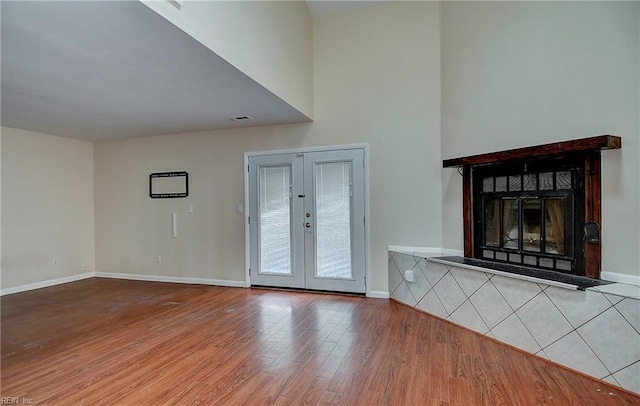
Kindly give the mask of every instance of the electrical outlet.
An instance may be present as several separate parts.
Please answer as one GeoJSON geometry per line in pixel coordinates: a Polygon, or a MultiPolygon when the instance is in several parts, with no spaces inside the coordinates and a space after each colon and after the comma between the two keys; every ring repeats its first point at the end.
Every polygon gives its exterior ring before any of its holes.
{"type": "Polygon", "coordinates": [[[83,271],[87,271],[88,269],[88,265],[86,263],[82,263],[81,268],[83,271]]]}
{"type": "Polygon", "coordinates": [[[59,258],[53,258],[52,263],[53,266],[56,267],[59,265],[59,258]]]}

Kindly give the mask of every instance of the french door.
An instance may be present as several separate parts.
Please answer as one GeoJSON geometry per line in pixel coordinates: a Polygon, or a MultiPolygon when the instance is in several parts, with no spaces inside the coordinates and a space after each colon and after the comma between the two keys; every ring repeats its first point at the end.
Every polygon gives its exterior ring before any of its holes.
{"type": "Polygon", "coordinates": [[[364,149],[350,149],[345,150],[249,156],[250,281],[252,285],[256,285],[364,293],[365,289],[364,149]]]}

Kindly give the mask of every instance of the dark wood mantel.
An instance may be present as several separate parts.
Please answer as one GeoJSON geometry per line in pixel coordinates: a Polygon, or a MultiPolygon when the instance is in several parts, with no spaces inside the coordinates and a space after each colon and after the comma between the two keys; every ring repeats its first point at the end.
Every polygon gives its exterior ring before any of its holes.
{"type": "MultiPolygon", "coordinates": [[[[595,223],[599,228],[601,224],[601,181],[600,150],[620,149],[622,144],[620,137],[612,135],[601,135],[592,137],[508,150],[443,160],[443,167],[462,167],[463,185],[464,257],[477,259],[479,254],[474,247],[474,171],[491,164],[497,164],[527,162],[533,162],[542,159],[561,159],[565,157],[576,157],[584,163],[584,223],[595,223]]],[[[601,263],[601,244],[599,240],[595,242],[585,242],[584,253],[584,276],[599,279],[601,263]]]]}
{"type": "Polygon", "coordinates": [[[553,143],[484,154],[475,155],[451,159],[443,160],[443,167],[459,167],[469,165],[476,165],[522,159],[528,159],[540,157],[547,157],[576,152],[580,152],[595,151],[621,148],[621,138],[613,135],[601,135],[592,137],[574,140],[553,143]]]}

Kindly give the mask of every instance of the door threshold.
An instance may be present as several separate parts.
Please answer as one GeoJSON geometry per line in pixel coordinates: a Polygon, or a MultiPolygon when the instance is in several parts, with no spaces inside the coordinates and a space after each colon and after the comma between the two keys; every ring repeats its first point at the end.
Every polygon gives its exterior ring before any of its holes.
{"type": "Polygon", "coordinates": [[[260,285],[251,285],[251,289],[273,290],[280,291],[284,291],[304,293],[327,294],[345,296],[362,297],[366,297],[366,293],[348,292],[337,291],[323,290],[317,290],[304,288],[284,287],[280,287],[260,285]]]}

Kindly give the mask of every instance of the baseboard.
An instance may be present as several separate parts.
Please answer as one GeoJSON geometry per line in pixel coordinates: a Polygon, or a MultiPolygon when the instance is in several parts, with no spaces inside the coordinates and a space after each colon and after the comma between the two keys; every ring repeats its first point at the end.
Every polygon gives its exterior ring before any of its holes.
{"type": "Polygon", "coordinates": [[[442,255],[445,256],[455,256],[462,257],[465,255],[464,254],[463,250],[451,249],[442,248],[442,255]]]}
{"type": "Polygon", "coordinates": [[[389,299],[389,296],[390,298],[389,292],[383,291],[369,291],[366,296],[372,298],[374,298],[389,299]]]}
{"type": "Polygon", "coordinates": [[[96,272],[95,275],[97,277],[119,279],[143,281],[177,283],[209,285],[231,287],[245,287],[246,285],[244,281],[236,281],[185,277],[180,277],[149,275],[121,273],[100,272],[96,272]]]}
{"type": "Polygon", "coordinates": [[[92,272],[65,277],[49,280],[38,282],[0,290],[0,296],[23,292],[37,289],[49,287],[62,284],[81,280],[90,278],[96,275],[92,272]]]}
{"type": "Polygon", "coordinates": [[[617,273],[612,272],[602,271],[601,274],[601,279],[608,281],[627,284],[633,285],[640,286],[640,276],[617,273]]]}

